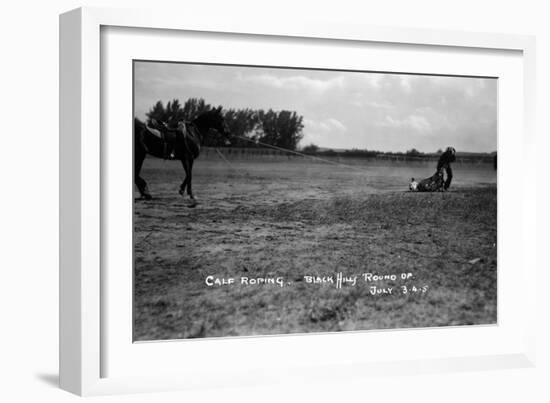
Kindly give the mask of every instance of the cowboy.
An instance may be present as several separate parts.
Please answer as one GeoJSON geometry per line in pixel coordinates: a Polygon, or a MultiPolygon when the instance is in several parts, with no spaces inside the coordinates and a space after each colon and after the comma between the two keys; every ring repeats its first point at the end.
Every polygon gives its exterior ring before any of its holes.
{"type": "Polygon", "coordinates": [[[444,190],[447,190],[450,186],[453,176],[451,165],[452,162],[455,162],[456,158],[456,150],[452,147],[447,147],[446,149],[440,157],[437,166],[437,173],[443,174],[443,169],[446,173],[446,179],[443,186],[444,190]]]}
{"type": "Polygon", "coordinates": [[[443,191],[447,190],[450,186],[453,176],[451,166],[450,164],[456,160],[455,156],[456,152],[453,147],[447,147],[447,149],[443,152],[438,161],[437,168],[435,174],[428,178],[424,179],[417,183],[413,177],[409,186],[410,191],[428,192],[443,191]],[[447,175],[446,180],[444,177],[444,170],[447,175]]]}

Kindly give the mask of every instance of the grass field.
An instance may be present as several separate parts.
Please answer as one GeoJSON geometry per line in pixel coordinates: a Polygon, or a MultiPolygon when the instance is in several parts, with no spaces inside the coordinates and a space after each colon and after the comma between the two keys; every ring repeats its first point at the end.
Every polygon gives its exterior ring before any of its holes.
{"type": "Polygon", "coordinates": [[[134,340],[143,340],[379,329],[496,323],[497,275],[496,253],[497,219],[496,174],[490,165],[454,165],[455,177],[450,191],[443,193],[406,193],[410,177],[423,178],[434,173],[432,165],[376,162],[357,164],[357,169],[293,159],[224,161],[210,156],[195,162],[193,186],[199,205],[191,210],[177,191],[184,174],[179,162],[146,159],[142,175],[148,182],[155,200],[135,202],[134,218],[135,240],[134,340]],[[379,280],[364,273],[397,277],[379,280]],[[350,281],[337,284],[339,273],[350,281]],[[267,283],[251,284],[257,278],[266,279],[267,283]]]}

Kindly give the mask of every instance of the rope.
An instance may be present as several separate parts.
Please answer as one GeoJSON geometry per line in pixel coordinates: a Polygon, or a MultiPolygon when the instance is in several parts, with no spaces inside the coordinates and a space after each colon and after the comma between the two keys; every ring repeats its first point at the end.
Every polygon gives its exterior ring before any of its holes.
{"type": "Polygon", "coordinates": [[[219,150],[220,149],[216,148],[215,149],[217,153],[222,159],[222,160],[226,162],[229,167],[234,170],[236,170],[236,169],[225,157],[219,150]]]}
{"type": "Polygon", "coordinates": [[[276,146],[258,141],[257,140],[253,140],[243,136],[234,136],[239,138],[253,143],[262,145],[266,147],[290,153],[315,160],[331,164],[336,166],[340,166],[364,172],[368,171],[363,168],[351,165],[344,164],[339,162],[333,161],[319,157],[306,154],[276,146]]]}

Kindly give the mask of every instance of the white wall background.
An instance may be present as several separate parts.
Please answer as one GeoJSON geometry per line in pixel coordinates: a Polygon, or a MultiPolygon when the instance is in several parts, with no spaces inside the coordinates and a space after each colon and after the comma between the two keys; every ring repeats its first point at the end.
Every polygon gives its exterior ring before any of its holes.
{"type": "MultiPolygon", "coordinates": [[[[75,402],[76,397],[57,389],[58,283],[58,14],[81,5],[120,7],[180,7],[181,18],[185,20],[199,13],[218,13],[232,19],[232,15],[247,15],[251,18],[296,18],[313,18],[379,25],[461,29],[478,31],[532,34],[537,36],[538,99],[538,160],[533,162],[533,172],[538,171],[539,258],[543,259],[549,216],[541,207],[550,204],[546,161],[549,144],[549,125],[546,119],[550,105],[549,85],[550,79],[550,13],[545,7],[545,1],[460,0],[456,1],[419,0],[337,1],[274,0],[268,1],[239,0],[171,1],[167,0],[57,1],[20,0],[2,3],[0,17],[1,60],[0,65],[1,134],[0,153],[0,224],[2,241],[0,251],[0,400],[8,402],[25,401],[75,402]]],[[[95,398],[101,401],[157,402],[162,401],[237,401],[241,402],[300,401],[420,401],[424,402],[505,401],[550,402],[550,302],[545,290],[550,276],[542,271],[539,278],[539,366],[535,369],[388,378],[382,377],[331,385],[306,385],[289,389],[277,387],[239,390],[238,389],[95,398]]]]}

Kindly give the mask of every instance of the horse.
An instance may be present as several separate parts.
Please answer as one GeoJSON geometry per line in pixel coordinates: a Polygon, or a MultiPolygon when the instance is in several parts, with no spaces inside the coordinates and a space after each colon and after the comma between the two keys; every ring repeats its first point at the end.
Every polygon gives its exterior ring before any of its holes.
{"type": "Polygon", "coordinates": [[[149,191],[147,183],[140,175],[143,162],[147,154],[160,158],[167,158],[167,144],[173,148],[169,159],[181,160],[185,173],[185,177],[179,188],[179,193],[184,197],[186,190],[190,200],[190,208],[197,205],[192,189],[192,172],[194,160],[199,156],[201,143],[212,128],[225,138],[226,144],[230,144],[230,134],[219,107],[202,113],[190,122],[179,121],[177,128],[171,128],[163,122],[159,124],[154,121],[156,127],[151,127],[138,119],[134,118],[134,181],[143,200],[151,200],[152,196],[149,191]]]}

